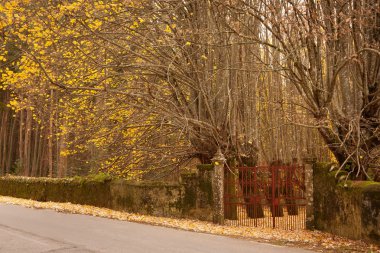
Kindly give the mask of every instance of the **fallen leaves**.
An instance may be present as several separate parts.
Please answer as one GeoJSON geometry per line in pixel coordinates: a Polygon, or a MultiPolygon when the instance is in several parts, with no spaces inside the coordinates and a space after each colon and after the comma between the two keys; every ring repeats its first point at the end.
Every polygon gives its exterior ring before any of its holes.
{"type": "Polygon", "coordinates": [[[61,212],[90,215],[94,216],[114,219],[135,222],[144,223],[172,228],[180,229],[197,232],[229,236],[268,242],[282,245],[297,246],[310,249],[321,252],[364,252],[369,253],[376,252],[380,252],[379,246],[367,244],[361,241],[355,241],[336,236],[318,231],[296,230],[292,231],[286,230],[266,228],[259,228],[236,226],[222,226],[207,222],[185,219],[179,219],[163,217],[157,217],[145,215],[135,214],[98,207],[68,203],[42,202],[35,201],[10,197],[0,196],[0,203],[15,204],[31,208],[48,209],[52,209],[61,212]]]}

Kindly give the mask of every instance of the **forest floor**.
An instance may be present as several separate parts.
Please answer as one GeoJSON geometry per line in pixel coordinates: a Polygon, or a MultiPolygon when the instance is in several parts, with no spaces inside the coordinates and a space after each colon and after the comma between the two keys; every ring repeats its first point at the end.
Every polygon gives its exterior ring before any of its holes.
{"type": "Polygon", "coordinates": [[[52,209],[60,212],[89,215],[106,218],[136,222],[190,231],[235,237],[274,244],[290,246],[294,246],[320,252],[364,252],[369,253],[376,252],[380,252],[380,247],[360,241],[355,241],[318,231],[298,230],[291,231],[278,229],[229,226],[221,226],[208,222],[193,220],[150,216],[117,211],[105,208],[101,208],[85,205],[81,205],[69,203],[41,202],[10,197],[0,196],[0,203],[4,203],[20,205],[31,208],[42,209],[52,209]]]}

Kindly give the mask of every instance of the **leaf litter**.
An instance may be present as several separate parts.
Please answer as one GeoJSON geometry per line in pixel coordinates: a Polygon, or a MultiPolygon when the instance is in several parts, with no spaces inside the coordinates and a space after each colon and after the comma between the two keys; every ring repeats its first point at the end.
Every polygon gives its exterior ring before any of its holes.
{"type": "Polygon", "coordinates": [[[239,226],[223,226],[204,221],[163,217],[159,217],[119,211],[91,206],[68,203],[45,202],[2,196],[0,196],[0,203],[19,205],[30,208],[41,209],[52,209],[59,212],[88,215],[125,221],[135,222],[161,226],[189,231],[234,237],[287,246],[294,246],[312,250],[319,252],[335,252],[339,253],[358,252],[372,253],[376,252],[380,253],[380,248],[378,246],[361,241],[352,240],[315,230],[314,231],[306,230],[287,230],[267,228],[259,228],[239,226]]]}

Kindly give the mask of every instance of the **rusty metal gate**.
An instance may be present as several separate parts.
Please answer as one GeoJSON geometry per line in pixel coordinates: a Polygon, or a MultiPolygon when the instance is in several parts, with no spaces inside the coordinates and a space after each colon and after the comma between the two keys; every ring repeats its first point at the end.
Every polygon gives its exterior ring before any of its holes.
{"type": "Polygon", "coordinates": [[[288,166],[263,166],[247,167],[225,168],[224,202],[224,215],[227,224],[232,225],[279,228],[291,230],[298,229],[304,229],[306,226],[306,209],[305,186],[305,170],[304,166],[296,165],[288,166]]]}

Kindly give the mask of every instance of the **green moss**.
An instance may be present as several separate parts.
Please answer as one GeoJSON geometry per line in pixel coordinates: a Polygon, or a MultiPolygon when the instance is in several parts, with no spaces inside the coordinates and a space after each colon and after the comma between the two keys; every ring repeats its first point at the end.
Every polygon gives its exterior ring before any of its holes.
{"type": "Polygon", "coordinates": [[[180,175],[182,180],[186,180],[197,177],[197,174],[194,172],[189,171],[185,171],[180,173],[182,174],[180,175]]]}
{"type": "Polygon", "coordinates": [[[108,206],[110,191],[109,182],[102,182],[103,178],[98,181],[92,180],[85,178],[37,178],[15,177],[0,178],[0,195],[10,196],[41,201],[72,202],[72,203],[85,204],[104,207],[108,206]]]}
{"type": "Polygon", "coordinates": [[[330,177],[334,177],[334,179],[337,175],[337,171],[335,170],[333,171],[331,171],[327,172],[327,176],[330,177]]]}
{"type": "Polygon", "coordinates": [[[197,169],[201,171],[210,171],[214,169],[214,165],[212,164],[199,164],[198,166],[197,164],[197,169]]]}
{"type": "Polygon", "coordinates": [[[212,204],[213,200],[212,184],[211,181],[207,180],[200,179],[199,182],[199,190],[206,195],[207,199],[207,203],[212,204]]]}
{"type": "Polygon", "coordinates": [[[332,166],[337,164],[333,163],[329,162],[331,163],[319,162],[318,162],[313,165],[314,167],[314,169],[319,170],[329,170],[331,167],[332,166]]]}
{"type": "Polygon", "coordinates": [[[337,173],[338,170],[330,171],[332,164],[320,163],[314,164],[314,206],[315,228],[351,238],[356,239],[364,238],[373,233],[372,237],[377,238],[378,234],[374,232],[377,228],[380,206],[380,183],[369,181],[358,181],[346,180],[347,172],[343,169],[337,173]]]}
{"type": "Polygon", "coordinates": [[[200,190],[211,195],[212,195],[212,183],[208,181],[204,180],[200,180],[199,185],[200,190]]]}
{"type": "Polygon", "coordinates": [[[87,179],[86,177],[76,176],[71,179],[72,181],[80,184],[84,184],[87,180],[87,179]]]}
{"type": "Polygon", "coordinates": [[[189,211],[192,208],[196,206],[197,195],[196,194],[196,190],[188,189],[186,189],[185,192],[182,203],[182,207],[184,211],[183,212],[185,213],[189,211]]]}
{"type": "MultiPolygon", "coordinates": [[[[199,181],[198,174],[190,173],[182,183],[158,181],[147,181],[133,182],[120,179],[111,179],[106,175],[95,175],[84,177],[62,178],[37,178],[15,177],[0,178],[0,195],[10,196],[41,201],[68,202],[79,204],[85,204],[102,207],[113,208],[135,212],[149,213],[168,216],[174,215],[179,216],[184,215],[191,216],[193,211],[197,208],[198,199],[202,194],[208,197],[212,191],[211,184],[207,184],[206,180],[201,186],[202,190],[199,189],[199,181]]],[[[209,206],[205,206],[205,210],[211,210],[209,206]]]]}
{"type": "Polygon", "coordinates": [[[353,187],[354,186],[364,188],[370,187],[373,186],[378,186],[378,187],[380,186],[380,182],[368,181],[357,181],[352,183],[354,183],[353,187]]]}
{"type": "Polygon", "coordinates": [[[101,173],[91,174],[87,176],[75,176],[71,178],[60,179],[62,180],[78,182],[82,184],[86,182],[92,181],[95,182],[107,182],[112,180],[113,178],[110,174],[106,173],[100,172],[101,173]]]}
{"type": "Polygon", "coordinates": [[[361,192],[371,193],[376,194],[380,194],[380,184],[379,182],[369,181],[360,181],[358,182],[353,182],[356,183],[352,186],[354,187],[361,190],[361,192]]]}
{"type": "Polygon", "coordinates": [[[90,175],[89,174],[88,179],[96,182],[105,182],[110,181],[112,180],[112,176],[110,174],[101,172],[96,174],[90,175]]]}
{"type": "Polygon", "coordinates": [[[131,196],[127,196],[123,197],[118,197],[116,201],[117,201],[119,207],[120,206],[121,206],[125,208],[130,207],[131,207],[135,204],[134,201],[133,197],[131,196]]]}
{"type": "Polygon", "coordinates": [[[177,187],[180,185],[177,183],[172,182],[158,181],[141,181],[137,182],[131,181],[125,181],[130,185],[131,185],[139,187],[158,187],[162,188],[171,187],[177,187]]]}
{"type": "Polygon", "coordinates": [[[369,191],[380,190],[380,184],[379,182],[369,181],[356,181],[347,180],[340,182],[336,185],[340,188],[345,188],[346,191],[355,192],[369,191]]]}

